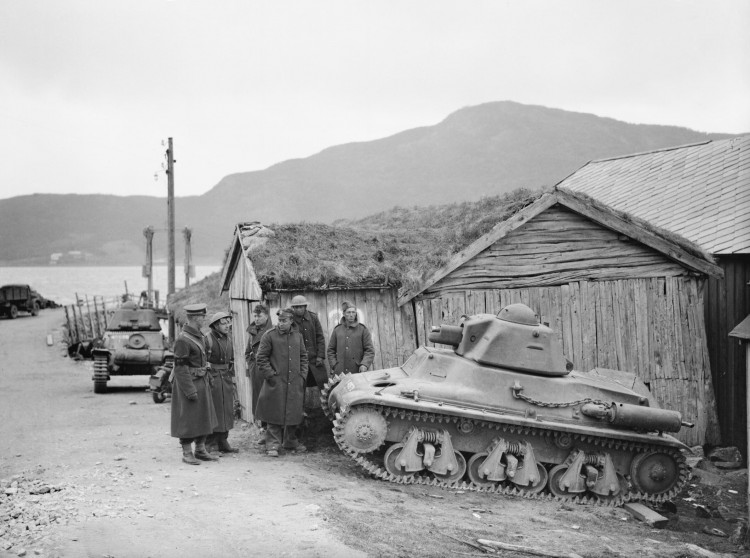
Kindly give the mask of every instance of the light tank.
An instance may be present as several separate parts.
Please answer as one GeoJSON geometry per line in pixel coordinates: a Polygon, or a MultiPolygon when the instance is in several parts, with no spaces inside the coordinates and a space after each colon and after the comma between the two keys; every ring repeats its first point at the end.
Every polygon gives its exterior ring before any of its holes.
{"type": "MultiPolygon", "coordinates": [[[[108,380],[114,375],[148,375],[156,378],[164,374],[164,370],[172,370],[174,355],[168,349],[166,339],[162,332],[156,311],[152,308],[142,308],[132,301],[125,301],[114,313],[108,321],[106,330],[97,347],[93,349],[94,365],[93,369],[94,393],[106,393],[108,380]]],[[[153,400],[158,403],[165,401],[166,393],[159,391],[153,391],[153,400]]]]}
{"type": "Polygon", "coordinates": [[[658,408],[651,399],[613,380],[573,370],[552,330],[541,322],[528,306],[513,303],[496,314],[472,315],[459,326],[444,325],[434,328],[428,340],[454,349],[420,347],[401,367],[333,377],[321,393],[323,410],[333,421],[334,438],[341,450],[377,478],[397,483],[417,483],[607,505],[618,505],[629,500],[660,502],[674,498],[690,476],[682,450],[688,447],[670,435],[691,423],[683,422],[679,412],[658,408]]]}

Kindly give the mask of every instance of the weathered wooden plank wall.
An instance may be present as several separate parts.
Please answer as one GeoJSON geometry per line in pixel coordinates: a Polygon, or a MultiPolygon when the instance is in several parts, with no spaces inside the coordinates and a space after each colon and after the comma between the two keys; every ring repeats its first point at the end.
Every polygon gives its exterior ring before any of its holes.
{"type": "Polygon", "coordinates": [[[735,446],[745,453],[747,446],[747,384],[745,376],[747,368],[747,353],[738,341],[727,336],[729,332],[750,313],[750,254],[738,254],[737,255],[717,256],[718,263],[724,271],[724,279],[709,279],[706,286],[705,301],[705,317],[709,355],[718,405],[718,412],[723,444],[735,446]]]}
{"type": "Polygon", "coordinates": [[[556,205],[537,216],[429,287],[425,293],[444,293],[451,290],[463,291],[469,289],[512,288],[567,284],[576,281],[627,279],[634,277],[656,277],[682,275],[688,273],[685,268],[656,251],[602,226],[560,205],[556,205]]]}
{"type": "MultiPolygon", "coordinates": [[[[290,304],[292,297],[300,293],[308,300],[308,309],[318,314],[323,329],[327,349],[331,333],[342,317],[341,306],[345,300],[357,306],[360,322],[367,326],[372,336],[375,353],[373,369],[389,368],[400,365],[412,354],[416,347],[416,323],[409,304],[399,308],[395,289],[357,289],[344,291],[338,290],[272,293],[267,302],[275,324],[277,310],[290,304]]],[[[248,279],[240,272],[241,264],[230,282],[230,307],[233,314],[233,337],[235,349],[235,364],[239,395],[243,408],[243,418],[251,420],[249,403],[251,395],[251,388],[244,361],[244,355],[247,339],[246,330],[252,319],[252,309],[256,303],[245,298],[247,290],[244,286],[234,284],[248,279]]],[[[307,405],[317,405],[317,388],[309,388],[307,405]]]]}
{"type": "Polygon", "coordinates": [[[471,313],[495,313],[508,304],[523,301],[539,314],[541,321],[553,327],[567,358],[573,362],[576,369],[587,371],[597,367],[633,372],[648,385],[659,403],[665,407],[680,411],[685,420],[696,421],[695,429],[683,429],[678,438],[688,444],[717,443],[719,434],[703,320],[703,303],[700,291],[700,279],[692,277],[670,277],[607,281],[579,281],[557,286],[504,289],[454,291],[416,301],[420,340],[425,339],[432,326],[442,323],[456,323],[464,309],[471,309],[471,313]]]}

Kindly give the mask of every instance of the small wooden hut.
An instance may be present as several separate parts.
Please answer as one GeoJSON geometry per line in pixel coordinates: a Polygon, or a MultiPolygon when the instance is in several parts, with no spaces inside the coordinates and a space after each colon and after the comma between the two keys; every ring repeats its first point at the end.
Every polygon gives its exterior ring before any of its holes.
{"type": "Polygon", "coordinates": [[[507,304],[521,301],[536,311],[557,333],[567,356],[580,371],[602,368],[633,372],[646,384],[662,406],[682,412],[685,419],[696,422],[695,429],[682,431],[679,437],[689,445],[717,442],[719,436],[703,316],[703,286],[707,276],[720,277],[722,272],[705,253],[681,237],[660,230],[580,194],[557,190],[546,194],[497,225],[415,286],[403,290],[398,300],[402,308],[411,307],[416,319],[419,344],[426,344],[430,328],[443,322],[458,323],[462,314],[496,313],[507,304]]]}
{"type": "Polygon", "coordinates": [[[748,445],[746,403],[748,396],[745,379],[747,360],[744,348],[731,341],[727,333],[750,312],[750,167],[750,134],[736,137],[589,162],[562,181],[559,186],[586,194],[610,206],[688,239],[713,256],[724,275],[707,279],[703,296],[708,349],[717,401],[722,444],[744,448],[748,445]]]}
{"type": "Polygon", "coordinates": [[[401,309],[396,301],[400,274],[390,259],[383,256],[382,238],[345,228],[314,224],[278,225],[272,230],[259,223],[238,223],[221,275],[220,292],[228,293],[230,309],[234,317],[235,360],[240,400],[244,408],[245,418],[249,418],[250,383],[245,373],[244,353],[247,340],[246,328],[251,324],[252,307],[260,301],[269,306],[273,320],[277,309],[288,306],[292,297],[301,293],[309,301],[308,309],[318,313],[328,346],[331,332],[342,316],[341,307],[343,301],[348,301],[357,306],[360,321],[368,327],[372,335],[375,352],[374,369],[396,366],[404,362],[416,348],[415,326],[413,316],[408,309],[401,309]]]}

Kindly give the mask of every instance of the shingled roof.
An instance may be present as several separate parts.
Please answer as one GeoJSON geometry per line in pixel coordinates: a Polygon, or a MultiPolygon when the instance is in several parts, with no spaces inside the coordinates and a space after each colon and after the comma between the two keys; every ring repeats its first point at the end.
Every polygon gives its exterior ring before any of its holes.
{"type": "Polygon", "coordinates": [[[750,254],[750,134],[730,139],[712,141],[620,157],[589,162],[559,183],[558,187],[586,194],[614,208],[628,213],[691,240],[712,254],[750,254]]]}

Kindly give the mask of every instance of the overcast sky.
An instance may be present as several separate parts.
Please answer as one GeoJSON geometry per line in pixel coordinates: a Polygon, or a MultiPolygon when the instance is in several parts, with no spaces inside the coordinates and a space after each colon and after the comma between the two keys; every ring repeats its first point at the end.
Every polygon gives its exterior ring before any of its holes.
{"type": "Polygon", "coordinates": [[[750,133],[750,1],[744,0],[487,0],[200,0],[0,0],[0,198],[35,193],[89,193],[167,195],[163,167],[165,138],[174,137],[177,196],[200,195],[228,174],[262,169],[287,159],[310,156],[331,145],[381,138],[414,127],[436,124],[459,108],[502,99],[595,114],[634,123],[677,125],[707,132],[750,133]]]}

